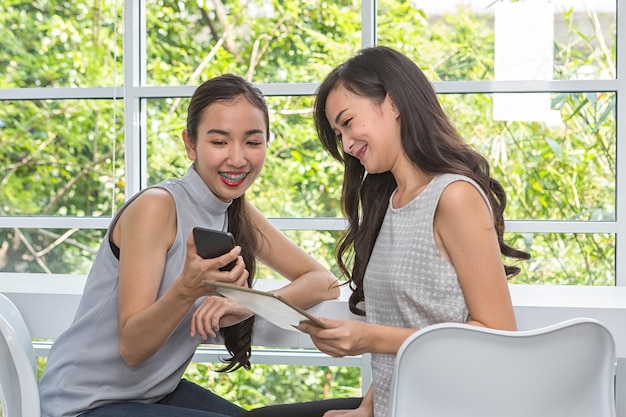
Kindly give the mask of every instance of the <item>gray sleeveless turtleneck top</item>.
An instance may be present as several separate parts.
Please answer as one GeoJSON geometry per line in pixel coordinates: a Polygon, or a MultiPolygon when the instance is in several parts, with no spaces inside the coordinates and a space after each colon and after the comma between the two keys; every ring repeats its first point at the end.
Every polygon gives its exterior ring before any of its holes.
{"type": "MultiPolygon", "coordinates": [[[[406,328],[420,328],[440,322],[465,322],[469,320],[468,309],[454,267],[442,257],[436,245],[433,234],[434,215],[443,191],[450,183],[461,180],[469,182],[476,187],[487,201],[486,196],[475,182],[462,175],[444,174],[435,177],[417,197],[405,206],[395,209],[390,198],[388,208],[364,276],[364,287],[366,318],[368,322],[406,328]]],[[[383,417],[387,415],[389,391],[394,365],[395,355],[381,354],[372,354],[372,362],[374,397],[374,417],[383,417]]],[[[416,404],[417,416],[420,405],[416,404]]]]}
{"type": "MultiPolygon", "coordinates": [[[[42,417],[73,417],[89,409],[114,402],[127,401],[152,403],[158,401],[175,389],[201,340],[198,336],[190,338],[190,312],[184,319],[157,353],[137,367],[129,367],[120,356],[118,342],[118,289],[119,263],[109,244],[109,235],[121,212],[133,201],[135,197],[125,204],[113,220],[101,244],[87,279],[83,295],[73,322],[67,330],[57,338],[50,351],[46,369],[39,385],[41,400],[42,417]]],[[[186,239],[195,225],[220,230],[227,230],[227,209],[230,203],[224,203],[215,197],[191,166],[182,179],[169,179],[155,186],[168,190],[175,200],[177,213],[177,231],[173,245],[167,253],[164,271],[158,297],[162,296],[180,274],[184,263],[186,248],[186,239]]],[[[196,301],[196,307],[202,300],[196,301]]]]}

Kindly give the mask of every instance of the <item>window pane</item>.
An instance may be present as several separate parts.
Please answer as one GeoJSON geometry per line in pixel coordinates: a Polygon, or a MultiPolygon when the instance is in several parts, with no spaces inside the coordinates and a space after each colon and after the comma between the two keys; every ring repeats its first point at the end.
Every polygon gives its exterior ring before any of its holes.
{"type": "Polygon", "coordinates": [[[189,102],[189,98],[165,98],[163,99],[153,99],[145,100],[147,127],[147,185],[154,185],[167,178],[175,178],[183,176],[191,162],[187,158],[181,132],[186,128],[187,109],[189,102]]]}
{"type": "Polygon", "coordinates": [[[0,2],[0,36],[3,46],[0,50],[0,88],[39,87],[96,87],[121,85],[123,80],[122,57],[123,31],[122,14],[123,2],[108,0],[102,1],[36,2],[20,0],[0,2]]]}
{"type": "Polygon", "coordinates": [[[269,405],[313,401],[325,398],[337,398],[358,397],[362,396],[362,384],[361,371],[360,367],[338,366],[317,366],[258,364],[252,362],[252,368],[250,372],[217,372],[216,369],[223,367],[223,363],[212,365],[192,362],[185,371],[184,378],[210,390],[216,394],[247,409],[252,409],[269,405]],[[288,379],[288,383],[282,382],[288,379]]]}
{"type": "MultiPolygon", "coordinates": [[[[345,280],[338,268],[335,258],[335,245],[342,231],[312,231],[286,230],[282,232],[306,252],[328,268],[341,280],[345,280]]],[[[274,271],[260,264],[256,276],[261,279],[269,278],[280,279],[285,279],[274,271]]]]}
{"type": "Polygon", "coordinates": [[[511,280],[511,283],[520,284],[596,285],[601,286],[615,286],[615,235],[609,234],[558,234],[552,233],[542,234],[523,233],[525,234],[507,234],[505,238],[509,244],[517,248],[522,248],[531,253],[532,259],[528,261],[522,261],[516,264],[522,268],[522,272],[511,280]]]}
{"type": "Polygon", "coordinates": [[[269,147],[265,167],[258,180],[251,188],[249,195],[251,201],[269,217],[341,217],[339,203],[341,182],[343,177],[343,167],[323,149],[315,131],[311,112],[312,104],[312,97],[271,97],[267,99],[271,110],[270,118],[271,130],[273,137],[269,147]]]}
{"type": "Polygon", "coordinates": [[[5,272],[68,274],[87,274],[90,268],[101,240],[103,239],[105,231],[92,229],[82,230],[74,229],[68,230],[46,229],[0,229],[0,271],[5,272]]]}
{"type": "Polygon", "coordinates": [[[506,220],[588,220],[615,221],[616,159],[615,93],[589,93],[584,94],[519,94],[507,95],[499,101],[492,95],[474,94],[456,95],[440,95],[444,107],[463,137],[488,159],[493,169],[492,175],[505,187],[508,200],[506,220]],[[526,114],[498,110],[497,105],[506,109],[519,109],[529,105],[531,111],[526,114]],[[493,120],[497,113],[498,120],[493,120]]]}
{"type": "Polygon", "coordinates": [[[113,210],[112,206],[121,204],[124,198],[124,163],[122,119],[123,109],[122,103],[105,100],[39,100],[35,101],[0,101],[0,164],[3,168],[0,174],[0,214],[5,215],[23,216],[34,215],[61,216],[110,216],[113,210]]]}
{"type": "MultiPolygon", "coordinates": [[[[339,206],[340,188],[343,170],[341,166],[324,151],[316,135],[311,113],[312,97],[268,97],[272,139],[267,151],[267,157],[263,171],[247,193],[247,198],[251,201],[268,217],[337,217],[341,215],[339,206]]],[[[146,107],[150,124],[148,128],[148,170],[149,184],[154,184],[166,178],[182,176],[189,165],[180,136],[185,124],[188,99],[156,99],[147,101],[146,107]]]]}
{"type": "Polygon", "coordinates": [[[194,85],[214,76],[229,72],[238,74],[258,83],[309,82],[320,81],[330,69],[353,53],[360,46],[361,14],[360,1],[325,2],[321,1],[295,0],[287,2],[280,0],[267,1],[263,0],[218,2],[177,2],[169,0],[148,0],[146,5],[147,15],[147,84],[168,85],[194,85]],[[224,5],[216,9],[215,4],[224,5]]]}
{"type": "Polygon", "coordinates": [[[517,2],[485,0],[458,1],[454,0],[421,0],[410,2],[394,0],[383,0],[378,3],[378,43],[398,48],[413,58],[433,81],[458,80],[509,80],[616,79],[616,0],[605,0],[583,2],[576,0],[563,0],[548,2],[517,2]]]}

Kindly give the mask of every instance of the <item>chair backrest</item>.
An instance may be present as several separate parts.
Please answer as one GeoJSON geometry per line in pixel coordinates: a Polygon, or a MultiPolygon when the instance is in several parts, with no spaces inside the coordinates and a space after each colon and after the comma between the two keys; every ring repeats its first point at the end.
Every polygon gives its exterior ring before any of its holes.
{"type": "Polygon", "coordinates": [[[2,294],[0,294],[0,316],[4,318],[15,331],[19,340],[19,342],[26,353],[28,357],[35,375],[37,375],[36,358],[29,331],[18,308],[9,298],[2,294]]]}
{"type": "Polygon", "coordinates": [[[2,401],[3,417],[40,417],[39,400],[39,393],[37,385],[37,379],[32,371],[31,363],[14,329],[4,317],[0,316],[0,391],[2,395],[2,401]]]}
{"type": "Polygon", "coordinates": [[[13,310],[6,307],[7,298],[0,293],[0,390],[2,402],[3,417],[40,417],[40,406],[36,372],[34,365],[34,352],[28,331],[19,312],[17,318],[13,314],[13,310]],[[26,347],[25,339],[29,342],[26,347]],[[17,328],[13,327],[17,322],[17,328]]]}
{"type": "Polygon", "coordinates": [[[389,402],[389,417],[404,417],[416,415],[423,417],[503,417],[615,417],[614,380],[616,361],[614,340],[609,330],[596,320],[583,318],[569,320],[539,329],[522,331],[500,331],[466,324],[452,323],[439,324],[423,328],[407,339],[398,351],[389,402]]]}

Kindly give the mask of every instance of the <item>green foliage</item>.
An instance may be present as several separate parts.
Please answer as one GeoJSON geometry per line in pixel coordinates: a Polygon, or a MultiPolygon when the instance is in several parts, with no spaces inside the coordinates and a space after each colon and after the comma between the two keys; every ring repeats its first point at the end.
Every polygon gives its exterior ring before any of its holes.
{"type": "MultiPolygon", "coordinates": [[[[252,365],[251,370],[240,369],[229,373],[216,372],[222,364],[194,363],[190,364],[185,373],[184,378],[210,390],[224,398],[239,405],[244,408],[250,409],[273,404],[281,404],[335,398],[362,396],[361,383],[361,369],[354,367],[321,366],[265,365],[252,365]]],[[[47,358],[40,356],[37,360],[37,371],[39,380],[46,366],[47,358]]]]}
{"type": "Polygon", "coordinates": [[[361,396],[360,379],[360,368],[328,366],[320,367],[293,366],[287,365],[254,365],[250,371],[241,369],[231,373],[216,373],[212,364],[192,363],[185,374],[187,379],[211,390],[223,397],[238,404],[244,408],[249,409],[271,404],[279,404],[344,397],[361,396]]]}
{"type": "Polygon", "coordinates": [[[0,54],[0,62],[8,65],[0,65],[0,88],[15,87],[71,87],[112,86],[114,81],[112,75],[115,68],[121,74],[121,60],[114,61],[116,57],[121,58],[122,43],[121,30],[121,10],[115,10],[110,2],[101,1],[92,1],[88,3],[66,2],[51,0],[28,1],[22,0],[6,0],[0,6],[0,26],[3,36],[3,50],[0,54]]]}

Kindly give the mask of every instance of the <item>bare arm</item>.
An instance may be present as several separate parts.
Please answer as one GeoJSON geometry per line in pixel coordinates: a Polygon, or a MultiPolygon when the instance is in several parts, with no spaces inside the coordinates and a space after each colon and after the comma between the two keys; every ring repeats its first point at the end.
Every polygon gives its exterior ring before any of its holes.
{"type": "Polygon", "coordinates": [[[275,292],[297,305],[306,308],[325,300],[337,298],[340,292],[337,282],[337,278],[325,267],[305,252],[276,228],[254,207],[248,203],[252,219],[262,235],[259,239],[260,243],[259,260],[272,269],[292,282],[275,292]]]}
{"type": "Polygon", "coordinates": [[[470,324],[505,330],[516,330],[516,323],[513,308],[498,242],[489,208],[483,197],[475,187],[464,181],[459,181],[449,185],[443,192],[435,217],[435,238],[442,253],[453,265],[457,273],[469,310],[471,318],[470,324]]]}
{"type": "MultiPolygon", "coordinates": [[[[516,326],[514,313],[496,235],[488,206],[479,191],[470,184],[460,180],[448,186],[442,195],[435,216],[434,228],[435,240],[445,258],[449,260],[456,270],[469,310],[471,318],[470,324],[498,329],[515,330],[516,326]]],[[[310,325],[302,324],[300,328],[311,335],[314,342],[319,349],[332,356],[341,356],[361,354],[366,352],[395,354],[405,339],[417,329],[395,327],[356,321],[341,321],[322,319],[332,328],[320,329],[310,325]]]]}
{"type": "Polygon", "coordinates": [[[410,328],[396,327],[356,320],[335,320],[324,318],[319,318],[330,328],[324,329],[308,324],[302,323],[297,327],[310,335],[316,347],[326,354],[335,357],[351,356],[366,353],[373,353],[396,354],[402,343],[418,329],[410,328]]]}
{"type": "MultiPolygon", "coordinates": [[[[167,340],[188,312],[197,298],[207,293],[201,283],[203,279],[237,282],[244,273],[243,262],[239,261],[237,266],[231,272],[223,272],[216,270],[230,261],[219,258],[206,261],[197,255],[191,234],[187,240],[187,254],[182,274],[164,294],[161,298],[157,299],[165,264],[166,255],[175,238],[177,227],[175,206],[172,197],[167,191],[160,189],[152,189],[146,191],[125,209],[114,228],[113,235],[114,242],[120,249],[119,290],[118,316],[119,324],[119,343],[121,355],[129,365],[136,366],[152,356],[167,340]]],[[[233,259],[237,257],[240,248],[235,248],[229,256],[233,259]]]]}
{"type": "MultiPolygon", "coordinates": [[[[286,299],[303,308],[307,308],[322,301],[339,297],[339,289],[335,278],[330,271],[302,250],[277,229],[256,209],[247,202],[251,218],[259,232],[259,249],[257,256],[260,261],[280,274],[291,282],[287,285],[274,291],[286,299]]],[[[217,330],[222,327],[226,327],[239,322],[253,314],[235,303],[216,297],[208,297],[193,314],[191,326],[191,335],[199,334],[204,338],[215,335],[217,330]]]]}

